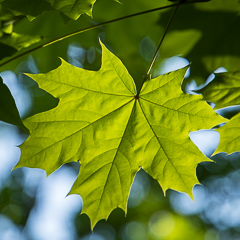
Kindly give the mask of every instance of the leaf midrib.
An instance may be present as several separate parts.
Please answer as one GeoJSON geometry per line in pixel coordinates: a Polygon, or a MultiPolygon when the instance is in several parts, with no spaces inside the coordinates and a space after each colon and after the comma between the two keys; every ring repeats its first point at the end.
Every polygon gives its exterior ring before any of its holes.
{"type": "MultiPolygon", "coordinates": [[[[171,160],[168,156],[163,147],[162,146],[162,145],[153,129],[145,113],[144,112],[140,102],[139,100],[139,105],[142,112],[149,126],[149,127],[154,135],[158,142],[160,147],[163,151],[168,160],[165,164],[166,165],[167,162],[169,161],[175,170],[175,171],[178,175],[180,179],[181,179],[187,189],[187,185],[184,180],[181,176],[179,172],[176,169],[176,168],[171,160]]],[[[164,167],[165,169],[165,165],[164,167]]]]}
{"type": "MultiPolygon", "coordinates": [[[[177,109],[173,109],[163,105],[161,105],[157,103],[155,103],[147,99],[141,97],[141,99],[153,104],[158,106],[161,107],[165,108],[169,110],[175,111],[181,113],[194,116],[198,116],[195,114],[190,113],[192,112],[188,113],[184,112],[177,109]]],[[[210,117],[205,116],[207,117],[203,116],[199,116],[199,117],[208,119],[210,117]]],[[[194,99],[193,101],[195,101],[194,99]]]]}
{"type": "MultiPolygon", "coordinates": [[[[100,209],[100,204],[102,200],[104,190],[109,179],[109,176],[112,169],[113,165],[115,165],[118,171],[119,173],[119,171],[115,163],[114,162],[116,158],[118,152],[123,140],[125,134],[130,120],[133,113],[133,110],[136,104],[136,100],[132,108],[131,113],[129,116],[129,118],[126,125],[124,132],[122,136],[118,147],[110,167],[109,172],[107,176],[107,178],[103,187],[103,189],[100,200],[98,206],[96,213],[97,211],[98,213],[99,207],[100,209]]],[[[123,190],[121,186],[122,195],[123,197],[123,190]]],[[[120,183],[121,183],[121,179],[120,179],[120,183]]],[[[119,174],[119,179],[120,177],[120,176],[119,174]]]]}

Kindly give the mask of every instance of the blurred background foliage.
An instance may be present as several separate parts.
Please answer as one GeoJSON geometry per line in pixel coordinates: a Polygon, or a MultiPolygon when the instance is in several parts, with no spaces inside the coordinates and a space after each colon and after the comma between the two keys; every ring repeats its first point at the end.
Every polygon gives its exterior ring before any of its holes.
{"type": "MultiPolygon", "coordinates": [[[[0,239],[41,240],[45,239],[126,240],[196,239],[213,240],[224,239],[240,239],[240,153],[228,155],[222,153],[211,157],[215,162],[201,163],[197,168],[197,176],[203,185],[194,187],[195,203],[185,194],[168,190],[165,198],[158,183],[142,170],[136,175],[128,203],[128,212],[126,216],[119,208],[112,212],[107,221],[100,221],[91,233],[88,216],[78,214],[81,210],[81,198],[65,197],[69,191],[79,170],[79,164],[67,164],[47,178],[42,170],[22,168],[10,172],[18,160],[20,153],[17,147],[28,135],[21,129],[0,121],[0,239]],[[59,178],[59,172],[64,173],[59,178]]],[[[60,65],[59,57],[78,67],[94,70],[99,69],[101,62],[100,38],[109,49],[123,61],[139,88],[173,9],[165,9],[113,23],[88,31],[35,51],[14,60],[2,66],[0,75],[14,98],[21,118],[25,118],[34,114],[53,108],[58,104],[58,100],[38,88],[37,84],[23,73],[47,72],[60,65]]],[[[227,4],[225,0],[212,0],[208,2],[190,4],[180,7],[165,39],[153,69],[153,76],[178,68],[191,62],[190,76],[185,80],[182,88],[186,91],[196,89],[212,79],[211,73],[224,66],[224,71],[234,71],[239,68],[240,56],[239,44],[240,34],[240,5],[238,0],[229,0],[227,4]]],[[[83,14],[77,21],[71,20],[55,11],[46,11],[31,21],[23,15],[14,13],[3,8],[0,1],[0,64],[12,57],[40,44],[86,27],[119,17],[169,4],[168,0],[121,0],[122,4],[109,0],[98,0],[93,7],[93,18],[83,14]]],[[[209,140],[208,132],[204,132],[205,138],[195,142],[204,153],[210,157],[220,138],[215,136],[209,140]],[[202,143],[206,148],[201,148],[202,143]]],[[[221,114],[229,118],[239,112],[239,107],[220,110],[221,114]]]]}

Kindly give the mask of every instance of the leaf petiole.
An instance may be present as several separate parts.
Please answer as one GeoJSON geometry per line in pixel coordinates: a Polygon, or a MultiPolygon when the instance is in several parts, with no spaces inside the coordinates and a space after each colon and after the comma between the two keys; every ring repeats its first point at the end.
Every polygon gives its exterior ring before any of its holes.
{"type": "Polygon", "coordinates": [[[166,27],[163,35],[156,50],[149,67],[147,72],[144,78],[141,86],[139,92],[140,92],[143,85],[146,80],[150,80],[151,79],[151,75],[150,73],[154,63],[156,59],[160,48],[166,35],[169,28],[175,15],[177,10],[181,3],[181,0],[176,6],[174,10],[166,27]]]}

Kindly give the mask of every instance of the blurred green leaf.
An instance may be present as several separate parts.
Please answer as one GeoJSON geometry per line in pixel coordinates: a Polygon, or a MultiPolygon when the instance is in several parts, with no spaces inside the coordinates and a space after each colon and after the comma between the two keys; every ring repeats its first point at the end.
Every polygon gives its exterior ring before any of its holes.
{"type": "Polygon", "coordinates": [[[3,82],[2,78],[0,76],[0,120],[17,126],[21,128],[26,131],[27,131],[26,127],[24,126],[22,122],[18,111],[14,100],[9,89],[7,87],[3,82]]]}
{"type": "Polygon", "coordinates": [[[17,51],[18,50],[14,48],[5,44],[0,43],[0,60],[5,59],[3,58],[8,57],[14,55],[17,51]]]}
{"type": "MultiPolygon", "coordinates": [[[[233,0],[229,0],[227,5],[225,0],[218,3],[218,11],[213,11],[211,7],[207,8],[208,4],[212,4],[218,1],[213,1],[206,3],[192,4],[181,6],[176,15],[176,19],[172,24],[169,30],[168,36],[169,35],[177,31],[182,32],[180,31],[192,30],[197,31],[200,36],[201,36],[190,51],[181,54],[192,62],[191,69],[191,77],[199,82],[197,83],[202,83],[207,77],[211,73],[220,67],[224,67],[229,71],[235,71],[239,70],[240,62],[240,51],[239,44],[240,32],[239,28],[240,24],[240,17],[237,13],[240,7],[240,4],[235,5],[230,3],[237,3],[233,0]],[[206,4],[206,8],[201,8],[202,4],[206,4]]],[[[169,18],[169,10],[160,16],[159,25],[164,26],[169,18]]],[[[175,41],[175,46],[172,50],[172,53],[175,49],[176,54],[181,53],[181,49],[178,46],[178,38],[174,37],[171,41],[175,41]]],[[[188,45],[191,40],[187,35],[185,39],[185,44],[188,45]]],[[[162,50],[168,44],[166,40],[162,45],[162,50]]]]}
{"type": "Polygon", "coordinates": [[[18,226],[22,229],[26,224],[28,220],[29,215],[35,203],[36,191],[36,187],[31,189],[27,188],[24,179],[24,173],[23,169],[19,169],[10,175],[4,182],[1,186],[0,191],[0,216],[5,215],[18,226]],[[28,193],[31,192],[31,194],[28,193]]]}
{"type": "Polygon", "coordinates": [[[37,35],[36,36],[25,34],[19,34],[13,31],[14,24],[16,24],[20,19],[21,21],[22,17],[23,16],[17,17],[12,14],[11,13],[2,11],[2,9],[0,6],[0,60],[4,59],[5,57],[9,57],[13,55],[20,50],[28,47],[35,43],[36,43],[42,40],[43,38],[37,35]]]}
{"type": "MultiPolygon", "coordinates": [[[[240,72],[235,72],[217,73],[215,79],[203,88],[197,91],[203,95],[204,99],[215,103],[215,108],[217,109],[240,104],[240,72]]],[[[214,153],[225,152],[228,154],[238,151],[240,151],[240,112],[238,114],[231,118],[229,122],[228,122],[223,126],[216,130],[220,133],[220,142],[218,147],[214,153]]]]}
{"type": "Polygon", "coordinates": [[[7,24],[9,25],[3,26],[0,28],[0,36],[1,38],[3,34],[11,34],[13,29],[13,25],[11,24],[7,24]]]}
{"type": "Polygon", "coordinates": [[[24,48],[26,48],[42,40],[42,37],[38,36],[32,36],[15,33],[14,32],[10,34],[8,34],[4,33],[0,38],[0,60],[6,57],[12,56],[13,55],[20,50],[24,48]]]}
{"type": "Polygon", "coordinates": [[[219,11],[223,11],[236,13],[240,12],[240,1],[238,0],[228,0],[226,3],[226,0],[211,0],[210,2],[204,3],[202,3],[195,6],[199,9],[201,9],[207,11],[212,11],[210,12],[219,11]]]}
{"type": "Polygon", "coordinates": [[[213,102],[215,105],[215,109],[217,109],[240,104],[240,72],[239,71],[237,72],[215,73],[215,79],[208,84],[203,88],[195,92],[201,93],[202,94],[204,99],[213,102]]]}
{"type": "Polygon", "coordinates": [[[92,16],[92,7],[96,0],[26,0],[22,1],[16,0],[2,0],[0,4],[1,4],[3,11],[8,11],[12,12],[15,16],[21,15],[25,15],[31,20],[42,14],[43,12],[53,10],[63,14],[68,17],[75,20],[79,18],[81,14],[85,13],[90,16],[92,16]]]}
{"type": "Polygon", "coordinates": [[[20,15],[27,16],[31,19],[33,19],[44,12],[45,11],[53,10],[53,9],[48,1],[44,0],[26,0],[22,1],[16,0],[2,0],[0,4],[1,4],[2,8],[2,12],[10,12],[16,16],[22,16],[20,15]]]}
{"type": "Polygon", "coordinates": [[[220,142],[218,147],[215,152],[216,153],[223,152],[227,152],[225,153],[230,154],[234,152],[240,151],[240,113],[239,113],[232,118],[231,118],[229,122],[228,122],[223,126],[216,130],[220,133],[220,142]]]}
{"type": "Polygon", "coordinates": [[[18,50],[21,50],[22,48],[26,48],[42,40],[42,37],[38,36],[31,36],[15,33],[14,32],[11,34],[7,34],[3,35],[0,39],[0,43],[2,43],[12,47],[18,50]]]}
{"type": "Polygon", "coordinates": [[[162,49],[160,49],[160,57],[162,58],[166,58],[171,57],[176,55],[179,56],[184,56],[188,54],[195,46],[198,42],[201,39],[202,35],[201,31],[194,29],[188,29],[190,30],[185,30],[177,31],[179,30],[169,32],[166,36],[163,45],[162,49]],[[188,41],[186,44],[186,39],[188,39],[188,41]]]}
{"type": "Polygon", "coordinates": [[[79,18],[81,14],[85,13],[90,16],[92,16],[92,7],[96,0],[45,0],[48,1],[50,3],[53,8],[62,13],[63,13],[70,18],[75,20],[79,18]]]}
{"type": "Polygon", "coordinates": [[[208,2],[212,0],[167,0],[173,2],[178,2],[182,1],[182,3],[190,3],[203,2],[208,2]]]}

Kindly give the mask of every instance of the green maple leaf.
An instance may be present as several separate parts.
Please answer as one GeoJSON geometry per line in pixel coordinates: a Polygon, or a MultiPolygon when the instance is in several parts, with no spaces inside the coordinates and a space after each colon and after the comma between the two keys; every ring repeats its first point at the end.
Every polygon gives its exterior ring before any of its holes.
{"type": "Polygon", "coordinates": [[[80,173],[70,193],[75,194],[80,194],[83,200],[83,212],[89,215],[93,226],[101,219],[106,219],[113,209],[119,207],[126,211],[129,192],[136,172],[142,168],[159,182],[165,192],[168,188],[187,193],[192,197],[192,189],[195,184],[199,183],[196,176],[196,167],[198,163],[210,160],[202,154],[189,138],[189,132],[204,128],[208,129],[225,120],[216,114],[200,95],[190,95],[182,92],[180,86],[187,68],[181,69],[145,82],[139,95],[136,94],[136,88],[133,80],[120,60],[102,45],[102,65],[99,71],[89,71],[75,67],[63,61],[60,67],[46,74],[30,75],[42,88],[60,100],[58,106],[50,111],[40,113],[25,120],[24,123],[30,131],[30,136],[21,146],[22,155],[17,167],[33,167],[45,169],[48,175],[67,162],[77,161],[81,163],[80,173]]]}
{"type": "MultiPolygon", "coordinates": [[[[238,105],[240,104],[240,71],[236,72],[230,72],[214,74],[216,75],[215,79],[203,88],[197,91],[202,94],[205,99],[214,103],[216,109],[227,107],[227,106],[238,105]]],[[[236,114],[232,119],[222,127],[217,130],[221,136],[219,145],[215,152],[215,153],[224,152],[230,154],[237,151],[240,151],[240,113],[236,114]]]]}

